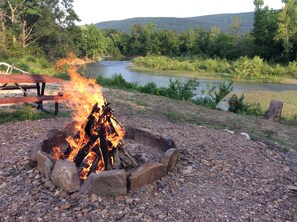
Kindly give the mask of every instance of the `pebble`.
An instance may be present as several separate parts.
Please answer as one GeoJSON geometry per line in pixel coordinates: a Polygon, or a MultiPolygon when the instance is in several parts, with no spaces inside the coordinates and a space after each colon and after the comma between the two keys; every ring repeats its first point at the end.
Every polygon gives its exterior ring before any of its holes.
{"type": "Polygon", "coordinates": [[[234,134],[236,132],[226,129],[223,130],[226,132],[232,134],[234,134]]]}
{"type": "Polygon", "coordinates": [[[60,209],[63,210],[70,208],[72,206],[68,203],[65,203],[61,205],[60,209]]]}
{"type": "Polygon", "coordinates": [[[4,137],[0,134],[0,144],[5,141],[10,144],[1,146],[0,181],[0,211],[0,218],[4,221],[98,221],[215,221],[246,221],[250,220],[261,221],[269,221],[273,215],[275,221],[295,221],[296,210],[291,200],[297,190],[297,177],[293,173],[293,168],[279,155],[276,149],[271,152],[265,152],[269,149],[256,142],[234,137],[231,141],[230,136],[220,130],[212,130],[207,127],[202,129],[195,125],[186,123],[172,124],[159,117],[158,121],[148,117],[137,119],[133,114],[128,117],[122,117],[126,123],[131,123],[137,126],[143,126],[152,128],[156,131],[170,134],[176,141],[177,148],[184,144],[185,150],[181,153],[182,158],[172,172],[154,184],[146,185],[135,191],[130,191],[127,195],[116,198],[107,196],[81,195],[77,192],[70,195],[56,188],[51,192],[47,188],[50,184],[45,179],[36,177],[39,173],[35,166],[31,170],[29,163],[23,164],[24,155],[29,155],[29,147],[33,144],[31,129],[39,133],[33,138],[37,138],[50,129],[62,126],[60,118],[35,121],[25,121],[0,125],[2,132],[10,131],[4,137]],[[210,166],[217,165],[223,170],[210,172],[210,166]],[[19,141],[17,131],[26,141],[27,145],[19,141]],[[14,153],[17,158],[11,158],[6,150],[14,153]],[[16,152],[17,148],[22,148],[27,154],[16,152]],[[186,173],[191,174],[195,170],[195,176],[190,176],[186,173]],[[291,181],[292,186],[285,186],[291,181]],[[273,156],[276,161],[270,161],[273,156]],[[291,167],[290,171],[287,167],[291,167]]]}
{"type": "Polygon", "coordinates": [[[6,187],[7,183],[5,182],[4,182],[0,185],[0,189],[2,189],[6,187]]]}
{"type": "Polygon", "coordinates": [[[246,132],[241,132],[240,135],[245,137],[246,139],[250,140],[251,139],[249,135],[250,134],[244,133],[246,132]]]}
{"type": "Polygon", "coordinates": [[[51,188],[53,185],[53,183],[49,180],[44,183],[44,187],[49,188],[51,188]]]}
{"type": "Polygon", "coordinates": [[[183,170],[183,174],[188,174],[192,173],[193,167],[191,166],[187,166],[186,169],[183,170]]]}

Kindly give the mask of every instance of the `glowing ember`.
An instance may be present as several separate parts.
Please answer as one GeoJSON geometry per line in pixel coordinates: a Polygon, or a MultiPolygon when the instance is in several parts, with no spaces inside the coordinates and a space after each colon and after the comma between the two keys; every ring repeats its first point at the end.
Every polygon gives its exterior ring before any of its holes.
{"type": "Polygon", "coordinates": [[[64,96],[66,100],[66,105],[73,110],[73,119],[76,123],[75,128],[78,131],[74,137],[68,137],[67,141],[69,145],[66,151],[62,154],[56,146],[54,150],[55,158],[61,158],[70,160],[76,164],[81,179],[85,180],[90,173],[99,171],[113,169],[115,157],[117,150],[121,145],[121,140],[125,133],[122,127],[112,115],[113,110],[109,107],[109,103],[106,102],[102,94],[102,88],[96,83],[94,79],[86,79],[79,75],[73,67],[69,72],[71,80],[64,85],[64,96]]]}

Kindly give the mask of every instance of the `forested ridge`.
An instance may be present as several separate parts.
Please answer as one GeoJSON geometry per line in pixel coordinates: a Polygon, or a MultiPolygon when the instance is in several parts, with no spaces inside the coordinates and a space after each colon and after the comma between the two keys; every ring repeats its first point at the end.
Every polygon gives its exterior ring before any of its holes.
{"type": "Polygon", "coordinates": [[[209,15],[192,17],[183,18],[169,17],[143,17],[131,18],[122,20],[114,21],[109,21],[97,23],[96,22],[95,26],[100,29],[114,29],[125,32],[129,33],[130,29],[133,25],[138,24],[144,25],[148,23],[154,23],[157,29],[162,30],[171,30],[179,32],[187,31],[189,29],[196,29],[200,28],[206,30],[210,30],[211,27],[215,26],[219,27],[221,31],[226,32],[230,32],[231,30],[230,25],[234,17],[239,18],[241,22],[241,26],[239,28],[239,33],[246,33],[251,31],[253,27],[254,12],[248,12],[244,13],[224,14],[209,15]]]}
{"type": "MultiPolygon", "coordinates": [[[[254,0],[255,10],[253,19],[253,27],[251,31],[244,33],[240,31],[243,24],[242,19],[237,16],[231,17],[227,32],[214,25],[208,29],[196,28],[191,28],[181,32],[167,29],[159,29],[155,23],[137,24],[133,25],[128,32],[112,29],[98,29],[95,25],[77,26],[76,22],[80,20],[73,8],[73,0],[34,0],[30,1],[16,0],[5,0],[0,2],[0,59],[6,61],[32,72],[50,72],[53,63],[59,59],[65,57],[70,53],[79,57],[95,60],[103,56],[124,57],[147,56],[164,56],[176,58],[191,59],[195,58],[204,59],[216,59],[234,61],[249,61],[262,61],[272,64],[290,65],[293,71],[297,68],[296,60],[297,52],[297,2],[293,0],[286,0],[283,10],[273,10],[266,6],[263,0],[254,0]],[[254,56],[260,59],[253,60],[254,56]]],[[[195,16],[192,20],[200,18],[195,16]]]]}

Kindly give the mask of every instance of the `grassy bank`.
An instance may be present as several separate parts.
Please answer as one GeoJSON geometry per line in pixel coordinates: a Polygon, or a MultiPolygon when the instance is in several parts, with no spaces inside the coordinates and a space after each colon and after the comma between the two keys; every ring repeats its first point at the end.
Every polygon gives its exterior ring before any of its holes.
{"type": "Polygon", "coordinates": [[[293,82],[297,83],[297,62],[290,62],[287,67],[277,64],[271,65],[264,61],[264,60],[257,56],[252,59],[246,57],[242,57],[235,61],[228,61],[224,59],[213,59],[191,58],[171,58],[163,56],[147,56],[145,57],[135,57],[132,61],[135,66],[131,69],[146,69],[168,71],[174,71],[173,75],[186,75],[187,77],[198,78],[206,77],[213,78],[230,79],[238,81],[242,80],[260,82],[288,82],[288,79],[293,80],[293,82]]]}
{"type": "Polygon", "coordinates": [[[268,110],[271,100],[279,100],[283,102],[283,109],[282,116],[286,118],[291,118],[296,115],[297,117],[297,99],[296,101],[297,95],[297,91],[282,91],[278,92],[272,91],[263,91],[259,90],[261,91],[251,91],[247,92],[244,94],[245,98],[245,101],[250,102],[259,103],[261,106],[263,110],[268,110]]]}

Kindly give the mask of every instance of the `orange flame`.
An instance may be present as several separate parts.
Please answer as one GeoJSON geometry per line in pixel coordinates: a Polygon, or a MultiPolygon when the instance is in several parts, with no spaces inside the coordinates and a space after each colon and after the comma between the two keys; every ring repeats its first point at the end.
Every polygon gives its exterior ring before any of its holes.
{"type": "MultiPolygon", "coordinates": [[[[79,137],[68,137],[66,140],[71,148],[71,152],[68,157],[69,161],[74,161],[78,153],[83,147],[87,145],[90,139],[85,130],[88,118],[95,104],[98,103],[99,108],[103,107],[106,103],[102,93],[102,87],[95,82],[95,79],[87,79],[81,76],[77,73],[75,68],[71,68],[68,70],[71,80],[63,85],[64,93],[65,103],[72,111],[72,118],[76,123],[76,127],[78,130],[79,137]]],[[[110,134],[106,133],[106,138],[113,146],[108,146],[108,150],[111,151],[119,145],[125,133],[121,126],[111,115],[102,117],[102,109],[98,113],[94,113],[95,122],[102,121],[98,124],[103,124],[106,132],[114,132],[110,134]],[[107,121],[108,118],[110,122],[107,121]]],[[[85,180],[87,177],[93,162],[96,158],[96,152],[90,150],[96,146],[96,145],[100,147],[100,139],[96,139],[98,140],[91,146],[87,155],[85,156],[84,161],[85,167],[80,172],[81,179],[85,180]]],[[[102,151],[100,150],[101,157],[96,167],[96,172],[100,171],[105,169],[105,164],[103,158],[102,151]]],[[[98,132],[91,128],[91,135],[98,135],[98,132]]],[[[113,157],[110,157],[112,165],[114,164],[113,157]]],[[[59,158],[59,156],[55,151],[55,155],[59,158]]],[[[56,152],[60,154],[59,150],[56,152]]]]}
{"type": "Polygon", "coordinates": [[[61,152],[60,147],[53,147],[54,155],[53,156],[54,160],[58,160],[60,157],[61,152]]]}

